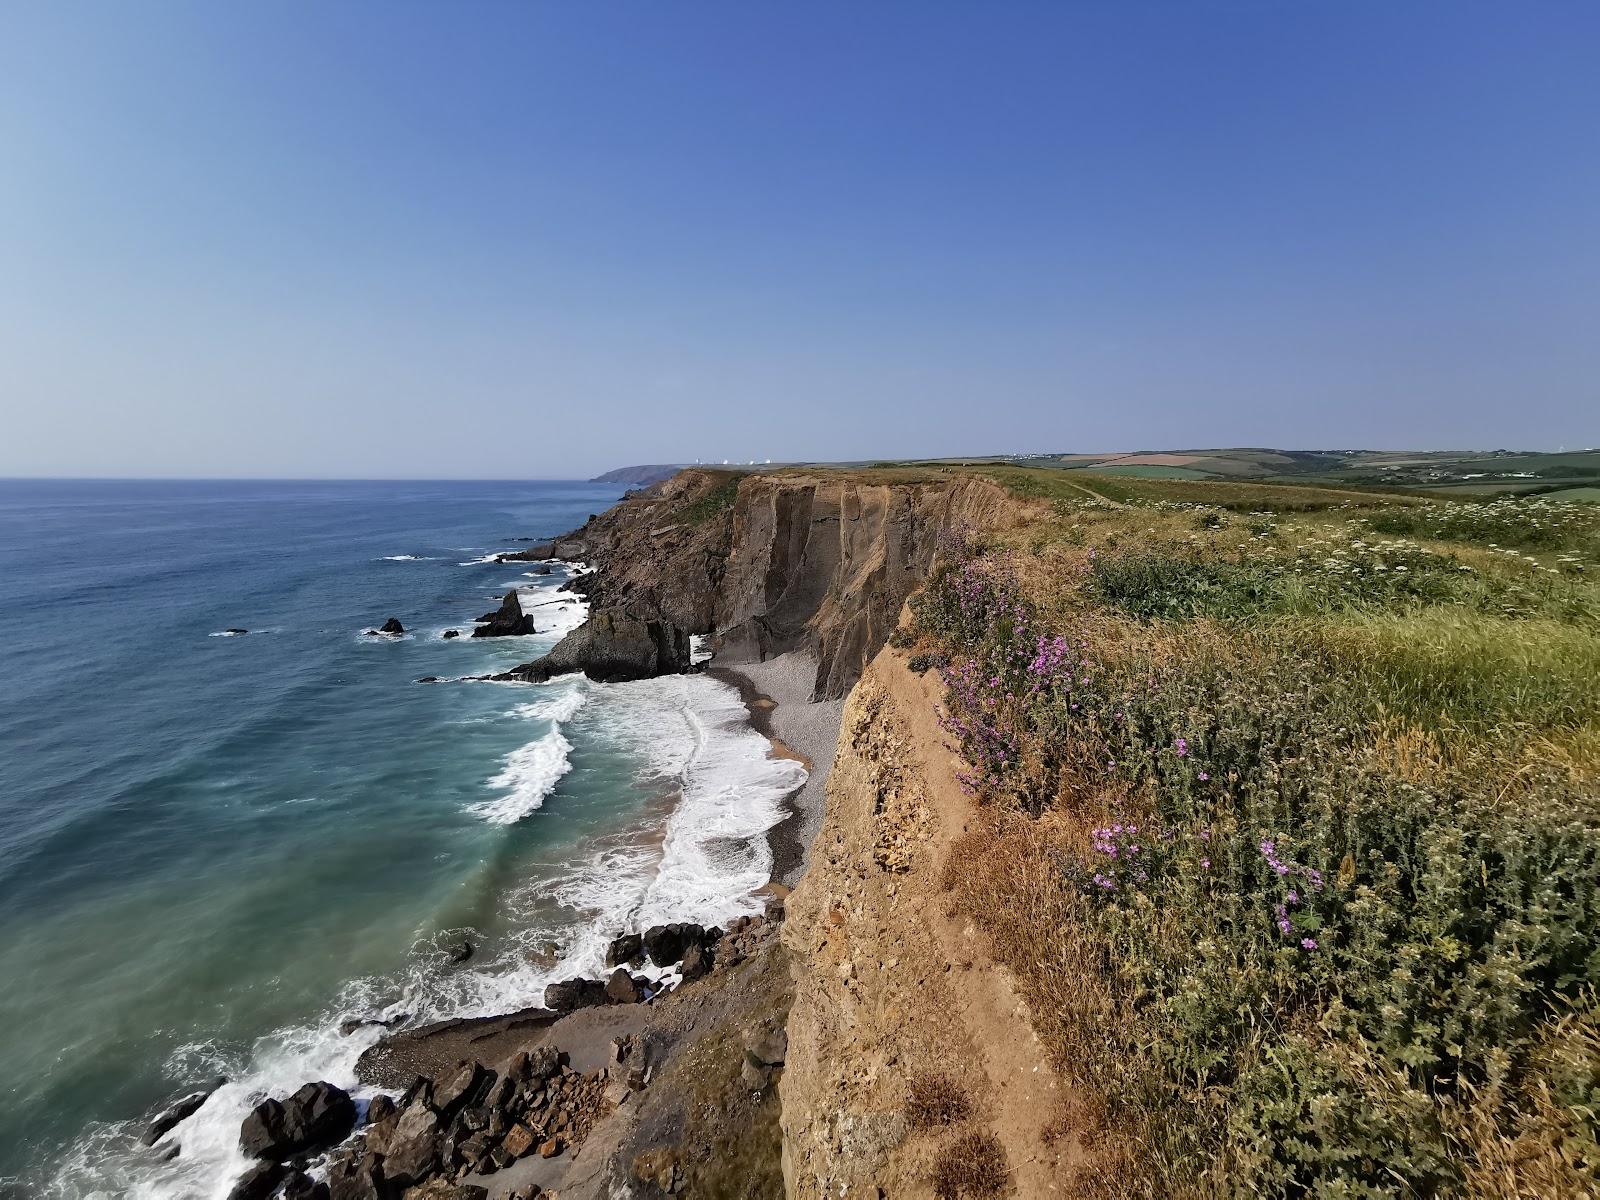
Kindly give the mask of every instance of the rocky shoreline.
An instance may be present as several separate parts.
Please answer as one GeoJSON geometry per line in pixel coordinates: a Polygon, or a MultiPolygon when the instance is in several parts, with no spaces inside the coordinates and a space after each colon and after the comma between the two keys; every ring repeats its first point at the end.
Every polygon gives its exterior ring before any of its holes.
{"type": "MultiPolygon", "coordinates": [[[[788,798],[789,813],[767,834],[774,862],[763,915],[737,919],[726,930],[689,924],[659,926],[615,938],[607,955],[608,977],[567,979],[547,985],[541,1005],[491,1017],[450,1019],[411,1029],[389,1030],[357,1063],[358,1080],[379,1093],[365,1103],[327,1081],[310,1081],[289,1097],[265,1097],[241,1124],[239,1145],[253,1163],[235,1182],[228,1200],[529,1200],[540,1196],[608,1195],[620,1184],[639,1194],[675,1194],[698,1169],[670,1133],[690,1117],[648,1121],[650,1111],[682,1109],[684,1096],[646,1097],[664,1059],[680,1043],[696,1044],[715,1033],[681,1017],[691,1008],[714,1008],[746,1025],[739,1052],[717,1050],[730,1083],[736,1125],[761,1107],[783,1067],[785,973],[773,961],[787,887],[803,870],[835,744],[842,702],[811,704],[816,661],[800,651],[770,661],[712,668],[713,675],[739,688],[754,728],[770,740],[774,754],[802,762],[808,781],[788,798]],[[608,1127],[604,1153],[582,1155],[596,1127],[608,1127]],[[729,988],[732,976],[762,975],[761,987],[729,988]]],[[[546,655],[496,678],[534,683],[574,669],[606,682],[689,670],[689,635],[668,620],[612,608],[598,611],[546,655]]],[[[533,625],[514,591],[480,621],[473,637],[527,633],[533,625]]],[[[146,1139],[158,1143],[205,1099],[197,1092],[161,1115],[146,1139]]],[[[523,561],[588,554],[590,546],[568,540],[507,556],[523,561]]],[[[586,597],[596,587],[597,575],[576,576],[564,587],[586,597]]]]}
{"type": "MultiPolygon", "coordinates": [[[[738,688],[753,728],[769,739],[773,754],[802,762],[809,776],[786,800],[787,814],[766,833],[772,859],[767,912],[720,929],[661,926],[613,942],[606,976],[551,983],[537,1008],[387,1032],[356,1067],[362,1085],[384,1092],[364,1106],[324,1082],[312,1082],[288,1098],[264,1100],[241,1130],[241,1144],[262,1155],[235,1188],[232,1200],[302,1197],[332,1200],[482,1200],[671,1195],[737,1183],[735,1194],[782,1194],[780,1108],[772,1087],[785,1062],[784,1034],[793,987],[778,930],[787,890],[807,869],[838,744],[845,694],[895,624],[903,598],[926,571],[937,529],[992,502],[984,488],[857,488],[805,477],[778,481],[687,470],[657,489],[635,494],[570,534],[495,558],[507,562],[563,561],[578,572],[561,587],[589,601],[589,618],[542,657],[492,678],[535,683],[572,670],[607,683],[691,671],[691,634],[713,634],[710,675],[738,688]]],[[[479,621],[483,636],[525,632],[532,623],[514,592],[479,621]]]]}
{"type": "MultiPolygon", "coordinates": [[[[662,1133],[683,1123],[684,1091],[655,1087],[667,1061],[709,1037],[722,1038],[722,1023],[702,1021],[708,1010],[743,1026],[735,1062],[728,1064],[756,1104],[769,1103],[786,1055],[782,1024],[768,1014],[771,985],[741,988],[753,974],[768,974],[787,889],[771,886],[763,915],[737,919],[725,931],[682,922],[615,938],[606,957],[614,967],[608,979],[568,979],[547,986],[543,1007],[497,1017],[445,1021],[392,1035],[362,1057],[357,1074],[370,1086],[391,1088],[364,1104],[327,1081],[311,1081],[287,1098],[266,1097],[242,1122],[239,1146],[254,1162],[234,1184],[228,1200],[525,1200],[607,1196],[620,1184],[648,1194],[676,1194],[692,1173],[677,1143],[662,1133]],[[648,966],[669,972],[676,986],[669,990],[634,970],[648,966]],[[597,1130],[604,1130],[605,1152],[584,1154],[597,1130]]],[[[196,1093],[159,1117],[147,1141],[161,1138],[205,1097],[196,1093]]]]}

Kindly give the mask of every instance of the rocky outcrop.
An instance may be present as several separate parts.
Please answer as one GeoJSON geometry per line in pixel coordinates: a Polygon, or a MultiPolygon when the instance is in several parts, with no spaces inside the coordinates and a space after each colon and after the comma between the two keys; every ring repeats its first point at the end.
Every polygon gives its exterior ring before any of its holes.
{"type": "Polygon", "coordinates": [[[844,696],[893,630],[903,601],[925,581],[943,532],[954,527],[993,528],[1015,519],[1017,501],[992,481],[966,474],[879,483],[821,473],[784,472],[750,475],[687,469],[645,495],[631,496],[571,534],[537,550],[593,563],[599,571],[586,590],[596,609],[621,609],[639,620],[662,620],[689,634],[714,634],[721,661],[759,660],[799,648],[812,651],[818,660],[814,699],[844,696]]]}
{"type": "Polygon", "coordinates": [[[369,636],[376,636],[399,637],[406,632],[404,627],[398,618],[391,616],[379,627],[375,629],[368,629],[364,632],[369,636]]]}
{"type": "Polygon", "coordinates": [[[499,608],[484,615],[470,636],[476,638],[530,635],[536,633],[533,618],[523,612],[517,591],[513,589],[506,593],[499,608]]]}
{"type": "Polygon", "coordinates": [[[593,613],[584,624],[564,637],[546,656],[493,677],[501,681],[543,682],[555,676],[579,671],[599,682],[619,682],[681,672],[689,666],[689,637],[682,629],[664,620],[643,618],[620,609],[607,609],[593,613]]]}
{"type": "Polygon", "coordinates": [[[189,1093],[171,1104],[152,1120],[141,1141],[144,1145],[151,1146],[182,1122],[199,1110],[215,1090],[227,1081],[219,1077],[209,1087],[189,1093]]]}
{"type": "Polygon", "coordinates": [[[240,1146],[248,1156],[283,1162],[300,1155],[325,1149],[336,1144],[349,1134],[356,1121],[356,1105],[347,1092],[327,1082],[306,1083],[285,1101],[269,1098],[256,1107],[245,1119],[241,1127],[240,1146]]]}
{"type": "Polygon", "coordinates": [[[372,1120],[359,1137],[330,1156],[327,1173],[330,1200],[381,1200],[403,1194],[411,1200],[467,1200],[488,1195],[480,1180],[529,1157],[554,1158],[581,1144],[605,1109],[603,1073],[582,1074],[572,1070],[565,1055],[545,1045],[513,1054],[501,1072],[467,1059],[433,1079],[419,1077],[396,1103],[372,1107],[372,1120]]]}

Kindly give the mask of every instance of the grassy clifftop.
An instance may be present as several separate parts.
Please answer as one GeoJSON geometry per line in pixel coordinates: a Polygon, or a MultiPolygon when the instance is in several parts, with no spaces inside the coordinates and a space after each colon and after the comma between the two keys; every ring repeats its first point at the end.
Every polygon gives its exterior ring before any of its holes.
{"type": "Polygon", "coordinates": [[[1092,1191],[1118,1195],[1588,1195],[1600,1188],[1595,1106],[1600,1094],[1600,642],[1600,509],[1541,498],[1460,505],[1336,489],[983,468],[1033,502],[1036,519],[1000,540],[951,539],[934,580],[914,604],[916,649],[944,673],[946,729],[969,765],[964,783],[982,807],[948,881],[960,906],[991,933],[1018,975],[1058,1067],[1082,1089],[1074,1111],[1062,1114],[1097,1146],[1092,1191]]]}

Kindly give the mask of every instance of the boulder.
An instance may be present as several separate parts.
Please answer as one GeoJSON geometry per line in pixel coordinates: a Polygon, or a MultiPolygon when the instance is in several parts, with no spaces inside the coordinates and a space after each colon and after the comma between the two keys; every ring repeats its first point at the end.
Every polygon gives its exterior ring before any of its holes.
{"type": "Polygon", "coordinates": [[[433,1105],[446,1122],[462,1109],[476,1103],[493,1083],[494,1074],[475,1061],[463,1061],[452,1071],[445,1074],[435,1081],[433,1092],[433,1105]]]}
{"type": "Polygon", "coordinates": [[[527,1079],[531,1081],[543,1081],[558,1075],[566,1062],[566,1055],[552,1046],[542,1045],[535,1047],[528,1052],[527,1079]]]}
{"type": "Polygon", "coordinates": [[[608,967],[612,967],[641,962],[643,957],[643,940],[641,934],[623,934],[614,939],[608,947],[605,961],[608,967]]]}
{"type": "Polygon", "coordinates": [[[276,1194],[284,1200],[329,1200],[330,1190],[327,1184],[314,1179],[303,1171],[291,1168],[276,1194]]]}
{"type": "Polygon", "coordinates": [[[383,1173],[388,1187],[402,1189],[423,1181],[437,1169],[442,1130],[439,1115],[424,1104],[418,1103],[403,1109],[388,1137],[383,1140],[383,1173]]]}
{"type": "Polygon", "coordinates": [[[533,618],[523,613],[518,593],[513,589],[506,593],[499,608],[479,618],[482,623],[472,631],[472,638],[528,635],[536,632],[533,618]]]}
{"type": "Polygon", "coordinates": [[[236,1181],[228,1194],[227,1200],[269,1200],[289,1170],[281,1163],[268,1161],[254,1164],[236,1181]]]}
{"type": "Polygon", "coordinates": [[[594,612],[583,625],[567,634],[546,656],[491,678],[497,681],[543,682],[556,675],[579,671],[599,682],[619,682],[687,671],[689,664],[689,636],[682,629],[663,620],[644,620],[622,609],[612,608],[594,612]]]}
{"type": "Polygon", "coordinates": [[[405,629],[401,622],[395,617],[391,616],[380,626],[378,632],[385,635],[398,636],[405,633],[405,629]]]}
{"type": "Polygon", "coordinates": [[[368,1125],[375,1125],[383,1122],[395,1114],[398,1108],[393,1098],[386,1094],[380,1093],[369,1102],[365,1116],[368,1125]]]}
{"type": "Polygon", "coordinates": [[[606,1004],[607,996],[606,984],[599,980],[579,978],[552,983],[546,987],[544,998],[545,1007],[556,1012],[569,1012],[582,1008],[606,1004]]]}
{"type": "Polygon", "coordinates": [[[458,638],[460,635],[460,631],[456,629],[448,629],[443,632],[442,637],[447,640],[458,638]]]}
{"type": "Polygon", "coordinates": [[[502,1140],[501,1147],[514,1158],[521,1158],[530,1153],[536,1146],[536,1137],[523,1123],[512,1124],[502,1140]]]}
{"type": "Polygon", "coordinates": [[[487,1200],[489,1192],[485,1188],[475,1185],[455,1182],[441,1178],[435,1178],[421,1185],[409,1188],[404,1192],[403,1200],[487,1200]]]}
{"type": "Polygon", "coordinates": [[[354,1128],[357,1107],[349,1094],[325,1081],[305,1085],[284,1102],[269,1098],[256,1107],[241,1124],[240,1146],[249,1156],[282,1162],[303,1153],[325,1149],[343,1140],[354,1128]]]}
{"type": "Polygon", "coordinates": [[[643,991],[626,969],[619,966],[605,983],[605,993],[608,1000],[616,1004],[638,1004],[644,999],[643,991]]]}
{"type": "Polygon", "coordinates": [[[679,961],[690,946],[704,940],[706,932],[703,926],[691,923],[672,923],[652,927],[645,932],[642,939],[644,950],[652,962],[661,967],[669,966],[679,961]]]}
{"type": "Polygon", "coordinates": [[[711,954],[702,943],[697,941],[689,946],[682,956],[680,966],[681,979],[685,982],[691,982],[700,979],[710,972],[713,964],[711,954]]]}
{"type": "Polygon", "coordinates": [[[152,1145],[179,1124],[197,1111],[217,1088],[227,1081],[219,1077],[207,1088],[192,1092],[176,1101],[153,1119],[142,1139],[144,1146],[152,1145]]]}
{"type": "Polygon", "coordinates": [[[327,1181],[329,1200],[386,1200],[390,1193],[385,1177],[382,1158],[366,1152],[360,1156],[337,1159],[328,1166],[327,1181]]]}

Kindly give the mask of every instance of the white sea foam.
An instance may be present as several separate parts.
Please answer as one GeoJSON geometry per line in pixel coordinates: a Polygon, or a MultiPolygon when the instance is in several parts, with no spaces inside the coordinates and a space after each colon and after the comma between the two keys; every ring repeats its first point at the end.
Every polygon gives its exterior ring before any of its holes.
{"type": "Polygon", "coordinates": [[[690,638],[690,665],[699,665],[710,661],[715,656],[708,646],[710,635],[692,634],[690,638]]]}
{"type": "Polygon", "coordinates": [[[410,554],[397,554],[399,555],[381,556],[379,561],[401,562],[420,561],[432,561],[431,556],[425,556],[410,554]]]}
{"type": "Polygon", "coordinates": [[[507,790],[503,795],[469,806],[467,811],[493,824],[513,824],[540,808],[545,798],[559,780],[571,770],[569,755],[573,747],[557,725],[549,733],[506,756],[502,770],[488,781],[489,786],[507,790]]]}

